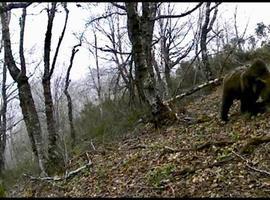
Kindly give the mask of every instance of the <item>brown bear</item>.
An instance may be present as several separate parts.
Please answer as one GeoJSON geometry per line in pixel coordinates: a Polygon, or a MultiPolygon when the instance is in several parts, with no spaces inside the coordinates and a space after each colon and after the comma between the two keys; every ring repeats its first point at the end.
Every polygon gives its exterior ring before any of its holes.
{"type": "Polygon", "coordinates": [[[228,121],[228,113],[230,108],[232,104],[235,99],[240,100],[241,105],[240,106],[241,113],[247,112],[253,115],[257,114],[259,112],[265,112],[267,102],[269,102],[270,98],[270,73],[264,61],[260,59],[256,59],[251,66],[247,67],[239,67],[229,73],[224,77],[223,84],[222,100],[221,111],[221,119],[224,121],[228,121]],[[257,100],[261,97],[262,101],[257,103],[257,100]]]}

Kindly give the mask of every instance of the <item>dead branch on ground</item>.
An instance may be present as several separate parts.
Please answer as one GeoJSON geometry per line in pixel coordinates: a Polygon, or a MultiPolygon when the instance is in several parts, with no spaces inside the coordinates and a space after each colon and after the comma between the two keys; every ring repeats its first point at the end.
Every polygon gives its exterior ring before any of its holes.
{"type": "Polygon", "coordinates": [[[245,165],[249,168],[255,171],[265,174],[270,175],[270,172],[265,170],[259,169],[256,168],[250,165],[251,164],[248,164],[252,162],[248,160],[244,158],[244,157],[237,153],[233,151],[231,152],[242,160],[245,161],[245,165]]]}

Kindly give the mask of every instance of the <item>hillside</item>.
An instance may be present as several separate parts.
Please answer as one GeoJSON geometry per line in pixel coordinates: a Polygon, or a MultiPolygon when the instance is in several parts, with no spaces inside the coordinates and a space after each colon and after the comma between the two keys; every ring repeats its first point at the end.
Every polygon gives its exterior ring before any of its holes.
{"type": "Polygon", "coordinates": [[[213,93],[191,102],[187,107],[186,119],[173,125],[156,130],[149,124],[128,134],[123,141],[102,146],[95,145],[96,151],[89,145],[89,151],[78,156],[72,160],[73,166],[68,170],[73,170],[84,165],[87,159],[91,160],[92,165],[84,169],[73,177],[63,181],[56,181],[32,180],[24,177],[24,184],[13,189],[8,196],[15,197],[59,197],[63,196],[68,197],[270,197],[270,161],[269,157],[270,149],[269,136],[270,126],[270,113],[261,114],[250,119],[246,115],[239,115],[239,103],[235,103],[231,111],[230,121],[224,125],[219,121],[220,86],[213,93]]]}

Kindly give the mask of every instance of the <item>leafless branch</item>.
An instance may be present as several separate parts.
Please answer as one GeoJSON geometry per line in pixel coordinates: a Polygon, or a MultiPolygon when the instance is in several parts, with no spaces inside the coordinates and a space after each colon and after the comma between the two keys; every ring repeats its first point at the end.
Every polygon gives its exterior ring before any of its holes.
{"type": "Polygon", "coordinates": [[[50,79],[50,62],[51,44],[52,31],[54,16],[55,18],[56,6],[57,2],[53,2],[52,5],[51,9],[47,11],[48,13],[48,21],[47,28],[45,36],[44,47],[44,73],[43,78],[46,79],[50,79]]]}
{"type": "MultiPolygon", "coordinates": [[[[216,5],[215,7],[214,5],[215,9],[215,10],[212,18],[209,24],[209,26],[207,30],[208,32],[211,31],[213,25],[216,19],[218,10],[216,5]]],[[[213,9],[210,9],[210,13],[211,11],[213,9]]]]}
{"type": "Polygon", "coordinates": [[[68,89],[70,80],[69,81],[70,73],[71,69],[73,65],[73,60],[75,56],[75,54],[80,50],[75,48],[77,48],[77,47],[81,46],[81,40],[80,43],[74,46],[73,45],[72,54],[70,60],[70,64],[68,68],[65,82],[65,91],[68,89]]]}
{"type": "Polygon", "coordinates": [[[22,75],[26,75],[26,69],[24,53],[24,46],[23,48],[24,40],[24,32],[25,26],[26,12],[26,8],[23,8],[22,17],[21,15],[20,22],[20,27],[21,25],[20,34],[20,41],[19,50],[21,66],[21,71],[22,75]]]}
{"type": "Polygon", "coordinates": [[[108,49],[103,48],[101,47],[97,47],[97,49],[102,50],[100,51],[115,53],[125,55],[129,55],[132,53],[130,52],[122,52],[118,51],[115,49],[113,49],[106,45],[106,46],[108,49]]]}
{"type": "Polygon", "coordinates": [[[244,157],[237,153],[233,151],[232,152],[232,153],[244,161],[245,161],[245,165],[249,168],[255,171],[265,174],[270,175],[270,172],[265,170],[258,169],[250,165],[249,166],[250,161],[244,158],[244,157]]]}
{"type": "Polygon", "coordinates": [[[7,131],[12,129],[17,125],[24,120],[23,118],[19,120],[11,125],[12,126],[7,127],[6,131],[7,129],[7,131]]]}
{"type": "Polygon", "coordinates": [[[234,26],[236,34],[237,40],[239,40],[239,36],[237,26],[237,19],[236,21],[237,15],[237,6],[235,7],[234,18],[234,26]]]}
{"type": "Polygon", "coordinates": [[[221,78],[218,78],[211,80],[204,83],[195,87],[190,90],[179,95],[177,95],[163,102],[167,104],[168,104],[168,103],[176,100],[177,99],[179,100],[186,96],[190,95],[210,85],[219,84],[221,83],[223,79],[221,78]]]}
{"type": "Polygon", "coordinates": [[[86,168],[92,166],[92,164],[91,160],[88,160],[88,163],[85,165],[73,171],[71,171],[68,173],[67,173],[62,177],[56,177],[58,176],[50,177],[35,177],[25,174],[23,175],[31,179],[32,180],[50,181],[60,181],[65,180],[76,174],[86,168]]]}
{"type": "Polygon", "coordinates": [[[90,142],[92,148],[93,148],[94,151],[96,151],[96,149],[92,141],[92,138],[90,142]]]}
{"type": "Polygon", "coordinates": [[[10,3],[6,6],[5,6],[4,10],[5,12],[10,10],[13,9],[21,8],[25,8],[31,5],[33,2],[23,2],[19,3],[10,3]]]}
{"type": "MultiPolygon", "coordinates": [[[[184,73],[185,74],[186,74],[190,66],[194,63],[196,59],[199,55],[201,52],[201,50],[199,50],[196,54],[192,60],[184,73]]],[[[175,98],[180,87],[183,81],[183,78],[182,81],[179,82],[177,87],[172,98],[175,98]]],[[[217,35],[221,32],[220,30],[218,34],[211,37],[206,43],[207,44],[216,37],[219,36],[217,35]]]]}
{"type": "Polygon", "coordinates": [[[17,83],[14,81],[10,83],[11,84],[6,85],[6,89],[13,88],[13,86],[17,83]]]}
{"type": "Polygon", "coordinates": [[[51,68],[49,75],[49,77],[51,77],[53,73],[55,67],[56,61],[58,55],[59,49],[63,39],[65,32],[67,24],[68,19],[69,11],[67,8],[67,6],[65,3],[64,7],[66,14],[64,26],[60,37],[58,42],[55,54],[53,60],[51,68]]]}
{"type": "Polygon", "coordinates": [[[15,91],[16,93],[18,89],[16,88],[15,87],[12,91],[7,94],[7,98],[10,102],[10,100],[15,97],[14,96],[16,96],[15,91]],[[13,97],[11,96],[13,95],[13,97]]]}
{"type": "MultiPolygon", "coordinates": [[[[191,27],[192,26],[189,26],[187,31],[186,32],[182,37],[182,39],[178,42],[176,44],[176,40],[173,38],[172,37],[172,42],[174,45],[174,47],[178,46],[179,44],[183,44],[182,43],[185,39],[188,34],[190,33],[191,27]]],[[[179,37],[179,33],[181,32],[183,28],[182,28],[175,34],[175,38],[178,37],[179,37]]],[[[185,22],[184,27],[187,26],[185,22]]]]}
{"type": "Polygon", "coordinates": [[[210,12],[214,9],[218,7],[222,2],[217,2],[216,5],[211,8],[210,7],[210,12]]]}
{"type": "Polygon", "coordinates": [[[172,63],[171,68],[175,66],[176,65],[189,54],[193,47],[195,42],[195,40],[193,40],[192,44],[188,47],[184,53],[180,56],[172,63]]]}
{"type": "Polygon", "coordinates": [[[105,19],[114,15],[126,15],[126,13],[113,12],[105,15],[103,15],[101,16],[93,19],[86,23],[88,24],[85,25],[89,25],[96,21],[98,21],[102,19],[105,19]]]}
{"type": "Polygon", "coordinates": [[[111,2],[113,6],[114,5],[116,7],[126,11],[126,7],[118,4],[115,2],[111,2]]]}
{"type": "Polygon", "coordinates": [[[163,18],[179,18],[184,17],[190,14],[200,7],[203,3],[204,2],[201,2],[192,9],[186,12],[179,15],[160,15],[153,19],[153,20],[157,20],[163,18]]]}
{"type": "Polygon", "coordinates": [[[245,27],[244,31],[241,37],[242,38],[244,38],[245,34],[246,34],[247,28],[249,24],[249,18],[248,20],[245,27]]]}

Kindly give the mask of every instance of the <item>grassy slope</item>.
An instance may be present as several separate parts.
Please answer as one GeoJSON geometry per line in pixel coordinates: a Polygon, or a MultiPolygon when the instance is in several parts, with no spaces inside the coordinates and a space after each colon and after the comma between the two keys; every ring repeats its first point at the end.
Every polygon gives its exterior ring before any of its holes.
{"type": "MultiPolygon", "coordinates": [[[[230,122],[225,125],[219,122],[220,87],[211,94],[187,105],[187,116],[192,117],[190,123],[182,122],[155,131],[148,123],[138,134],[131,133],[121,142],[105,146],[97,146],[98,151],[94,152],[89,146],[88,154],[93,163],[92,167],[84,170],[79,174],[66,181],[52,182],[31,181],[27,180],[20,188],[14,189],[12,196],[39,196],[103,197],[270,197],[270,176],[263,172],[257,172],[256,169],[262,169],[270,172],[270,142],[248,147],[249,152],[245,154],[240,151],[250,138],[264,136],[269,136],[270,124],[270,112],[250,119],[245,116],[239,114],[239,103],[235,103],[231,111],[230,122]],[[231,152],[233,151],[240,154],[250,162],[248,167],[243,159],[231,152]]],[[[72,169],[77,168],[85,163],[85,153],[73,160],[74,165],[72,169]]]]}

